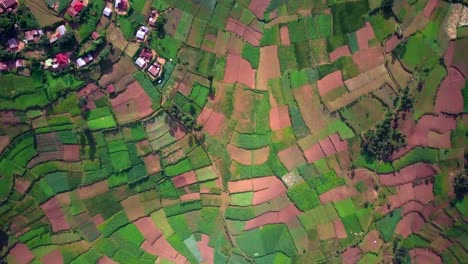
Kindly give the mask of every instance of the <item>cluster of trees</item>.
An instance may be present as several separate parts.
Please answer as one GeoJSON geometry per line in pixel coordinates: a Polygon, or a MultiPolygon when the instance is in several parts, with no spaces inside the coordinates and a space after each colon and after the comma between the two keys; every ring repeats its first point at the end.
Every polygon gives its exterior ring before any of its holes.
{"type": "Polygon", "coordinates": [[[456,198],[456,200],[461,201],[468,192],[468,176],[466,175],[466,171],[461,171],[463,172],[459,173],[458,174],[454,179],[454,191],[456,198]]]}
{"type": "Polygon", "coordinates": [[[167,21],[167,19],[165,16],[161,15],[156,19],[155,24],[155,29],[157,37],[162,39],[163,38],[165,37],[166,33],[164,27],[167,21]]]}
{"type": "Polygon", "coordinates": [[[192,131],[200,131],[203,127],[201,124],[197,123],[195,119],[191,116],[185,113],[181,110],[180,111],[179,107],[172,103],[165,105],[164,108],[165,112],[171,117],[184,125],[185,128],[192,131]]]}

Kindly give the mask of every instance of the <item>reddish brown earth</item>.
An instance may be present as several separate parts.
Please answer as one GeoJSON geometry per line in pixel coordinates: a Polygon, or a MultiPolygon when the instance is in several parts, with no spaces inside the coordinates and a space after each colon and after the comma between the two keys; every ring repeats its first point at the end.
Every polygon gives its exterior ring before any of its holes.
{"type": "Polygon", "coordinates": [[[256,89],[267,91],[268,89],[268,82],[269,80],[281,77],[280,66],[278,56],[278,50],[277,46],[268,46],[260,48],[260,57],[258,70],[257,77],[257,82],[256,89]]]}
{"type": "Polygon", "coordinates": [[[443,263],[440,257],[436,254],[426,249],[418,248],[416,248],[409,251],[411,258],[411,263],[415,263],[434,264],[441,264],[443,263]]]}
{"type": "Polygon", "coordinates": [[[121,93],[115,98],[110,100],[115,113],[116,113],[117,122],[122,123],[141,119],[150,115],[154,112],[152,108],[152,101],[141,86],[137,81],[135,81],[129,85],[125,91],[121,93]]]}
{"type": "Polygon", "coordinates": [[[385,42],[385,52],[388,53],[392,52],[398,45],[401,41],[395,33],[394,35],[385,42]]]}
{"type": "Polygon", "coordinates": [[[439,2],[439,0],[429,0],[423,10],[423,14],[426,18],[430,18],[430,17],[437,6],[439,2]]]}
{"type": "Polygon", "coordinates": [[[408,203],[404,204],[403,209],[401,214],[404,215],[405,215],[411,212],[415,212],[422,213],[424,209],[425,206],[426,205],[419,202],[413,201],[409,201],[408,203]]]}
{"type": "Polygon", "coordinates": [[[226,64],[224,79],[223,83],[234,83],[238,82],[243,84],[250,88],[255,88],[255,69],[252,68],[249,62],[242,58],[240,54],[229,53],[227,57],[226,64]]]}
{"type": "Polygon", "coordinates": [[[203,130],[209,134],[211,136],[215,136],[219,134],[222,130],[225,125],[225,116],[221,113],[219,113],[207,107],[205,107],[197,119],[198,124],[199,123],[204,124],[203,130]]]}
{"type": "Polygon", "coordinates": [[[398,172],[394,173],[384,174],[379,174],[379,180],[382,185],[387,186],[396,186],[412,182],[418,179],[422,179],[434,176],[438,172],[430,164],[419,162],[405,167],[398,172]]]}
{"type": "Polygon", "coordinates": [[[318,89],[320,96],[323,96],[335,89],[339,87],[344,85],[341,71],[338,70],[325,76],[325,77],[318,81],[318,89]]]}
{"type": "Polygon", "coordinates": [[[452,224],[454,223],[452,219],[443,211],[441,211],[434,217],[433,218],[433,222],[437,225],[444,228],[449,228],[454,225],[452,224]]]}
{"type": "Polygon", "coordinates": [[[10,137],[8,136],[0,136],[0,153],[3,152],[4,149],[9,145],[10,141],[10,137]]]}
{"type": "Polygon", "coordinates": [[[286,193],[286,188],[281,180],[274,176],[269,177],[257,178],[253,180],[253,186],[255,191],[253,197],[252,201],[252,205],[257,205],[271,200],[274,198],[286,193]]]}
{"type": "Polygon", "coordinates": [[[405,238],[414,233],[420,230],[424,224],[425,223],[423,218],[417,213],[415,211],[404,216],[403,217],[397,225],[395,231],[395,233],[400,235],[404,237],[405,238]]]}
{"type": "Polygon", "coordinates": [[[297,217],[301,212],[291,203],[290,205],[282,209],[278,212],[268,212],[252,219],[246,222],[244,230],[249,230],[266,225],[270,224],[274,224],[287,223],[291,221],[297,217]]]}
{"type": "Polygon", "coordinates": [[[16,177],[15,182],[15,189],[18,193],[23,194],[26,192],[31,184],[30,182],[24,179],[16,177]]]}
{"type": "Polygon", "coordinates": [[[98,214],[92,217],[92,221],[96,226],[104,222],[105,220],[103,216],[101,215],[103,214],[98,214]]]}
{"type": "Polygon", "coordinates": [[[25,244],[19,243],[18,242],[10,251],[10,255],[16,260],[18,264],[27,264],[31,262],[35,257],[25,244]]]}
{"type": "Polygon", "coordinates": [[[280,29],[280,33],[281,45],[288,46],[290,45],[289,30],[287,26],[282,26],[280,29]]]}
{"type": "Polygon", "coordinates": [[[445,54],[444,57],[444,63],[449,66],[451,66],[453,65],[455,50],[455,43],[454,41],[450,41],[445,54]]]}
{"type": "Polygon", "coordinates": [[[336,49],[330,53],[329,54],[330,61],[333,62],[337,60],[339,58],[345,56],[351,56],[351,52],[348,45],[344,45],[336,49]]]}
{"type": "Polygon", "coordinates": [[[264,15],[264,13],[266,10],[270,2],[270,0],[252,0],[250,3],[248,8],[254,13],[257,18],[262,19],[263,19],[264,15]]]}
{"type": "Polygon", "coordinates": [[[380,46],[375,46],[377,47],[369,48],[364,50],[360,50],[353,54],[352,57],[353,62],[356,64],[360,72],[361,73],[365,72],[385,63],[385,59],[380,46]]]}
{"type": "Polygon", "coordinates": [[[319,196],[321,204],[332,202],[343,200],[353,196],[357,195],[357,191],[354,188],[346,186],[342,186],[335,188],[324,193],[319,196]]]}
{"type": "Polygon", "coordinates": [[[98,86],[97,86],[93,83],[89,83],[77,92],[77,96],[80,98],[86,97],[87,99],[86,109],[95,109],[96,107],[95,103],[93,102],[105,96],[105,94],[100,90],[98,86]]]}
{"type": "Polygon", "coordinates": [[[347,151],[348,149],[348,144],[346,140],[341,140],[341,139],[338,133],[336,133],[329,136],[329,137],[333,144],[337,152],[347,151]]]}
{"type": "MultiPolygon", "coordinates": [[[[455,56],[450,66],[451,66],[459,70],[465,77],[466,78],[468,78],[468,61],[465,56],[455,56]]],[[[466,46],[468,45],[468,40],[465,38],[461,38],[463,39],[458,39],[454,41],[455,50],[455,54],[465,54],[466,50],[466,46]]]]}
{"type": "Polygon", "coordinates": [[[285,106],[281,106],[274,108],[273,107],[270,111],[270,126],[273,131],[278,130],[286,127],[291,126],[291,122],[289,114],[289,109],[287,105],[283,105],[285,106]]]}
{"type": "Polygon", "coordinates": [[[150,154],[143,158],[143,160],[148,172],[149,175],[154,174],[160,171],[161,171],[161,166],[159,156],[156,154],[150,154]]]}
{"type": "Polygon", "coordinates": [[[347,264],[354,264],[358,262],[360,258],[361,252],[359,248],[355,247],[350,247],[352,248],[348,248],[343,254],[342,252],[342,263],[347,264]]]}
{"type": "Polygon", "coordinates": [[[240,148],[232,144],[228,144],[227,149],[232,159],[237,162],[244,165],[258,165],[262,164],[266,162],[268,158],[270,150],[269,146],[260,149],[252,150],[248,150],[240,148]]]}
{"type": "Polygon", "coordinates": [[[20,117],[16,115],[14,111],[0,111],[0,122],[4,124],[14,125],[20,123],[21,123],[20,117]]]}
{"type": "Polygon", "coordinates": [[[322,150],[319,143],[316,144],[312,145],[311,147],[304,151],[304,156],[305,156],[308,163],[311,163],[316,161],[324,157],[325,157],[325,155],[322,150]]]}
{"type": "Polygon", "coordinates": [[[152,244],[159,238],[164,234],[159,230],[150,217],[143,217],[134,222],[136,223],[135,224],[138,229],[144,237],[146,241],[152,244]]]}
{"type": "Polygon", "coordinates": [[[362,242],[360,246],[361,250],[364,252],[373,252],[377,253],[383,245],[384,243],[382,239],[381,239],[377,230],[371,230],[366,236],[362,242]]]}
{"type": "Polygon", "coordinates": [[[201,253],[204,263],[210,264],[214,264],[214,250],[213,248],[209,246],[210,237],[207,235],[206,234],[202,234],[201,236],[201,240],[197,242],[198,247],[201,253]]]}
{"type": "Polygon", "coordinates": [[[228,182],[228,187],[229,193],[235,193],[252,191],[254,190],[253,181],[253,179],[246,179],[248,180],[234,181],[228,182]]]}
{"type": "Polygon", "coordinates": [[[190,185],[197,182],[198,181],[196,177],[196,175],[194,171],[189,171],[173,178],[172,180],[176,188],[180,188],[185,186],[190,185]]]}
{"type": "Polygon", "coordinates": [[[125,199],[120,202],[122,206],[123,207],[128,219],[131,221],[133,221],[142,217],[145,216],[145,210],[142,204],[138,195],[132,195],[125,199]]]}
{"type": "Polygon", "coordinates": [[[368,22],[366,22],[364,27],[356,31],[356,36],[359,48],[359,50],[363,50],[369,48],[368,41],[375,38],[375,35],[372,27],[370,23],[368,22]]]}
{"type": "Polygon", "coordinates": [[[27,166],[29,169],[32,168],[41,163],[48,161],[60,160],[63,159],[63,151],[56,151],[52,152],[39,152],[39,154],[29,161],[27,166]]]}
{"type": "Polygon", "coordinates": [[[64,145],[63,148],[63,160],[66,161],[72,161],[70,162],[76,161],[80,161],[80,147],[77,145],[64,145]]]}
{"type": "Polygon", "coordinates": [[[187,193],[189,194],[185,194],[180,197],[180,200],[183,202],[187,201],[200,200],[201,198],[201,197],[200,193],[187,193]]]}
{"type": "Polygon", "coordinates": [[[53,264],[60,264],[64,263],[63,258],[63,257],[60,250],[58,249],[57,249],[42,257],[42,262],[48,264],[48,263],[53,264]]]}
{"type": "Polygon", "coordinates": [[[333,144],[330,139],[331,138],[327,137],[326,138],[319,141],[320,146],[325,155],[328,156],[332,155],[337,152],[336,151],[333,144]]]}
{"type": "Polygon", "coordinates": [[[108,181],[106,180],[102,180],[104,181],[97,182],[91,185],[86,186],[78,188],[78,193],[80,197],[80,199],[88,199],[108,191],[108,181]]]}
{"type": "Polygon", "coordinates": [[[341,239],[347,238],[347,234],[344,226],[341,220],[339,219],[337,219],[333,221],[333,224],[335,231],[336,238],[341,239]]]}
{"type": "Polygon", "coordinates": [[[348,147],[347,141],[341,140],[338,134],[339,133],[335,133],[313,145],[304,151],[304,155],[308,163],[314,162],[326,156],[332,155],[338,152],[347,151],[348,147]]]}
{"type": "Polygon", "coordinates": [[[448,74],[444,80],[441,83],[437,92],[435,104],[435,108],[437,112],[441,112],[455,114],[463,112],[464,107],[463,96],[461,92],[465,85],[465,80],[462,74],[456,69],[452,67],[448,67],[448,74]]]}
{"type": "Polygon", "coordinates": [[[297,145],[296,144],[294,145],[278,152],[278,156],[280,160],[286,168],[290,171],[299,166],[302,165],[306,164],[306,161],[301,151],[297,145]]]}
{"type": "Polygon", "coordinates": [[[402,206],[412,201],[417,202],[422,205],[426,205],[430,201],[434,200],[432,189],[433,189],[433,184],[421,184],[414,187],[412,183],[406,183],[398,186],[396,190],[396,194],[388,197],[389,206],[385,205],[377,209],[381,214],[386,214],[393,210],[402,206]]]}
{"type": "Polygon", "coordinates": [[[101,257],[97,263],[98,264],[119,264],[108,257],[104,255],[104,256],[101,257]]]}
{"type": "Polygon", "coordinates": [[[447,208],[449,206],[449,202],[447,201],[446,201],[435,206],[433,203],[431,203],[426,205],[422,213],[424,217],[426,219],[433,215],[435,213],[443,209],[443,208],[447,208]]]}
{"type": "Polygon", "coordinates": [[[243,38],[252,45],[255,46],[259,46],[260,42],[260,40],[262,37],[262,33],[256,31],[250,27],[249,27],[245,25],[239,21],[230,17],[229,18],[227,22],[226,29],[226,30],[234,33],[239,36],[243,38]]]}
{"type": "Polygon", "coordinates": [[[41,208],[44,212],[52,227],[52,231],[55,232],[66,230],[70,229],[71,228],[69,224],[67,222],[62,211],[61,207],[57,198],[53,197],[41,206],[41,208]]]}

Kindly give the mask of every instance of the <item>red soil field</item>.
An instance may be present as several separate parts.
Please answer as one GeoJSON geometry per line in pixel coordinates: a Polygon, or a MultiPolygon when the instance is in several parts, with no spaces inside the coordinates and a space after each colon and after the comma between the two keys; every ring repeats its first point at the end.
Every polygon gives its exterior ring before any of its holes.
{"type": "Polygon", "coordinates": [[[135,81],[129,85],[125,91],[120,94],[115,98],[110,100],[115,113],[118,123],[123,123],[135,120],[141,119],[150,115],[154,112],[152,108],[152,101],[141,86],[137,81],[135,81]]]}
{"type": "Polygon", "coordinates": [[[426,205],[422,213],[424,217],[425,218],[427,219],[435,213],[443,209],[443,208],[447,208],[449,206],[449,202],[447,201],[444,202],[440,204],[436,205],[435,205],[431,203],[426,205]]]}
{"type": "Polygon", "coordinates": [[[316,161],[324,157],[325,157],[325,155],[322,150],[319,143],[312,145],[311,147],[304,151],[304,155],[308,163],[311,163],[316,161]]]}
{"type": "Polygon", "coordinates": [[[154,174],[160,171],[161,171],[161,166],[159,156],[156,154],[150,154],[143,158],[143,160],[148,172],[149,175],[154,174]]]}
{"type": "Polygon", "coordinates": [[[80,161],[80,152],[79,154],[80,147],[77,145],[64,145],[63,148],[63,160],[66,161],[80,161]]]}
{"type": "Polygon", "coordinates": [[[98,214],[92,217],[92,221],[96,226],[104,222],[105,220],[103,216],[101,215],[103,214],[98,214]]]}
{"type": "Polygon", "coordinates": [[[108,191],[108,181],[106,180],[102,180],[104,181],[97,182],[91,185],[86,186],[78,188],[78,193],[80,197],[80,199],[88,199],[108,191]]]}
{"type": "Polygon", "coordinates": [[[430,17],[437,6],[439,2],[439,0],[429,0],[423,10],[423,14],[426,18],[430,18],[430,17]]]}
{"type": "Polygon", "coordinates": [[[335,148],[337,152],[347,151],[348,149],[348,144],[346,140],[341,140],[341,139],[338,133],[336,133],[329,136],[329,137],[335,148]]]}
{"type": "Polygon", "coordinates": [[[252,0],[250,3],[248,8],[254,13],[257,18],[261,19],[264,17],[264,13],[266,10],[270,2],[270,0],[252,0]]]}
{"type": "Polygon", "coordinates": [[[361,252],[359,248],[355,247],[350,247],[343,253],[342,254],[342,263],[347,264],[354,264],[358,262],[360,258],[361,252]]]}
{"type": "Polygon", "coordinates": [[[413,201],[409,201],[408,203],[404,204],[403,209],[401,214],[404,215],[408,214],[410,212],[417,212],[422,213],[426,205],[419,202],[413,201]]]}
{"type": "Polygon", "coordinates": [[[183,202],[187,201],[200,200],[201,198],[201,197],[200,193],[187,193],[189,194],[185,194],[180,197],[180,200],[183,202]]]}
{"type": "Polygon", "coordinates": [[[405,238],[412,234],[413,233],[415,233],[421,229],[424,224],[424,220],[419,214],[415,212],[411,212],[403,217],[397,225],[395,231],[395,233],[400,235],[404,237],[405,238]]]}
{"type": "Polygon", "coordinates": [[[294,145],[278,152],[278,156],[280,160],[286,168],[290,171],[299,166],[302,165],[306,164],[306,161],[301,151],[297,145],[296,144],[294,145]]]}
{"type": "Polygon", "coordinates": [[[98,264],[119,264],[108,257],[104,255],[104,256],[101,257],[97,263],[98,264]]]}
{"type": "Polygon", "coordinates": [[[197,244],[202,256],[204,263],[210,264],[214,264],[214,250],[213,248],[209,246],[210,237],[208,235],[204,234],[202,234],[201,237],[201,241],[198,241],[197,244]]]}
{"type": "Polygon", "coordinates": [[[385,52],[388,53],[392,52],[398,45],[401,41],[395,33],[394,35],[385,42],[385,52]]]}
{"type": "Polygon", "coordinates": [[[244,165],[258,165],[262,164],[266,162],[268,158],[270,149],[268,146],[260,149],[252,150],[248,150],[240,148],[232,144],[228,144],[227,149],[232,159],[237,162],[244,165]],[[253,158],[256,157],[258,158],[253,158]]]}
{"type": "Polygon", "coordinates": [[[142,217],[145,216],[145,211],[138,195],[133,195],[121,201],[121,203],[122,207],[123,207],[128,219],[131,221],[133,221],[142,217]]]}
{"type": "Polygon", "coordinates": [[[243,84],[250,88],[255,88],[255,69],[252,68],[249,62],[242,58],[240,54],[228,53],[227,58],[224,79],[223,83],[233,83],[238,82],[243,84]]]}
{"type": "MultiPolygon", "coordinates": [[[[465,77],[466,78],[468,78],[468,61],[465,56],[455,56],[457,57],[453,57],[453,60],[450,66],[454,67],[455,68],[461,72],[465,77]]],[[[461,39],[459,39],[454,42],[455,49],[455,53],[458,54],[465,54],[466,50],[466,46],[468,45],[468,40],[465,38],[461,39]]]]}
{"type": "Polygon", "coordinates": [[[42,262],[48,264],[64,264],[63,257],[60,250],[58,249],[57,249],[42,257],[42,262]]]}
{"type": "Polygon", "coordinates": [[[10,141],[10,137],[8,136],[0,136],[0,153],[3,152],[4,149],[9,145],[10,141]]]}
{"type": "Polygon", "coordinates": [[[15,259],[18,264],[27,264],[31,262],[35,257],[25,244],[19,243],[18,242],[10,251],[10,255],[15,259]]]}
{"type": "Polygon", "coordinates": [[[229,193],[236,193],[252,191],[254,190],[253,181],[253,179],[246,179],[248,180],[234,181],[228,182],[228,189],[229,193]]]}
{"type": "Polygon", "coordinates": [[[317,86],[318,84],[318,89],[320,96],[323,96],[335,89],[339,87],[344,85],[341,71],[338,70],[325,76],[325,77],[318,81],[317,86]]]}
{"type": "Polygon", "coordinates": [[[441,83],[437,92],[435,104],[435,108],[437,112],[441,112],[455,114],[463,112],[464,107],[463,96],[461,92],[465,85],[465,79],[461,73],[456,69],[452,67],[448,67],[448,74],[444,80],[441,83]]]}
{"type": "Polygon", "coordinates": [[[364,50],[360,50],[353,54],[352,57],[353,61],[357,66],[360,72],[361,73],[365,72],[385,63],[385,59],[382,53],[381,47],[379,46],[375,46],[377,47],[369,48],[364,50]]]}
{"type": "Polygon", "coordinates": [[[379,180],[382,185],[387,186],[394,186],[401,185],[407,183],[413,182],[414,180],[427,178],[433,176],[438,173],[430,164],[419,162],[405,167],[398,172],[394,173],[384,174],[379,175],[379,180]]]}
{"type": "Polygon", "coordinates": [[[344,45],[336,49],[330,53],[329,54],[330,61],[333,62],[337,60],[339,58],[345,56],[350,56],[351,54],[351,52],[348,45],[344,45]]]}
{"type": "Polygon", "coordinates": [[[178,122],[170,122],[170,128],[169,132],[171,136],[175,137],[176,140],[180,140],[181,139],[187,134],[187,130],[178,122]]]}
{"type": "Polygon", "coordinates": [[[361,244],[360,249],[364,252],[378,252],[384,243],[380,237],[378,231],[376,230],[371,230],[366,236],[361,244]]]}
{"type": "Polygon", "coordinates": [[[203,130],[209,134],[211,136],[218,136],[225,126],[225,116],[222,114],[205,107],[202,112],[202,114],[197,118],[197,122],[203,123],[204,125],[203,130]]]}
{"type": "Polygon", "coordinates": [[[433,189],[433,184],[421,184],[414,187],[412,183],[407,183],[397,187],[397,193],[388,197],[389,204],[390,206],[385,205],[379,208],[378,211],[383,214],[386,214],[393,210],[402,206],[411,201],[419,202],[420,204],[425,205],[430,201],[434,200],[432,189],[433,189]]]}
{"type": "Polygon", "coordinates": [[[230,31],[243,38],[252,45],[255,46],[259,46],[260,42],[260,40],[262,37],[262,33],[256,31],[250,27],[247,26],[243,24],[239,21],[230,17],[229,18],[227,22],[226,28],[227,29],[225,30],[230,31]]]}
{"type": "Polygon", "coordinates": [[[335,230],[335,234],[336,238],[341,239],[347,238],[347,234],[344,226],[341,220],[339,219],[333,221],[333,225],[335,230]]]}
{"type": "Polygon", "coordinates": [[[325,155],[328,156],[332,155],[337,152],[336,151],[329,137],[326,137],[326,138],[319,141],[320,146],[325,155]]]}
{"type": "Polygon", "coordinates": [[[15,189],[18,193],[23,194],[26,192],[31,184],[30,182],[24,179],[16,177],[15,180],[15,189]]]}
{"type": "Polygon", "coordinates": [[[14,111],[0,111],[0,122],[4,124],[14,125],[17,124],[21,123],[20,117],[16,115],[14,111]]]}
{"type": "Polygon", "coordinates": [[[436,254],[426,249],[418,248],[416,248],[409,251],[412,262],[410,263],[414,263],[435,264],[441,264],[443,263],[440,257],[436,254]]]}
{"type": "Polygon", "coordinates": [[[443,211],[439,211],[437,215],[433,221],[436,225],[446,228],[449,228],[454,225],[452,224],[454,223],[452,219],[443,211]]]}
{"type": "Polygon", "coordinates": [[[246,222],[244,230],[249,230],[266,225],[271,224],[287,223],[291,221],[297,217],[301,212],[296,208],[294,204],[290,204],[290,205],[282,209],[278,212],[268,212],[252,219],[246,222]]]}
{"type": "Polygon", "coordinates": [[[159,238],[164,234],[159,230],[150,217],[143,217],[134,222],[136,223],[135,224],[138,229],[144,237],[146,241],[152,244],[159,238]]]}
{"type": "Polygon", "coordinates": [[[278,56],[278,51],[277,46],[267,46],[260,48],[260,57],[258,70],[257,77],[257,89],[266,91],[268,88],[268,80],[281,77],[280,66],[278,56]]]}
{"type": "Polygon", "coordinates": [[[197,120],[198,123],[202,123],[203,124],[207,122],[209,118],[213,111],[211,108],[205,107],[204,107],[198,117],[197,120]]]}
{"type": "Polygon", "coordinates": [[[89,109],[95,109],[96,107],[94,101],[99,99],[105,96],[105,94],[100,90],[98,86],[97,86],[93,83],[89,83],[77,92],[77,96],[80,98],[86,97],[88,99],[87,101],[86,108],[89,109]]]}
{"type": "Polygon", "coordinates": [[[180,188],[185,186],[190,185],[197,182],[198,181],[196,177],[196,175],[194,171],[190,171],[185,173],[184,173],[173,178],[172,180],[176,188],[180,188]]]}
{"type": "Polygon", "coordinates": [[[270,111],[270,125],[271,129],[275,131],[286,127],[291,126],[291,122],[289,114],[289,109],[287,105],[283,105],[285,106],[281,106],[274,108],[273,107],[270,111]]]}
{"type": "Polygon", "coordinates": [[[455,43],[454,41],[450,41],[445,54],[444,57],[444,63],[449,66],[451,66],[453,65],[455,50],[455,43]]]}
{"type": "Polygon", "coordinates": [[[145,250],[148,253],[168,260],[177,263],[186,263],[186,258],[179,254],[169,243],[164,236],[162,236],[158,239],[152,244],[145,240],[141,246],[141,249],[145,250]],[[183,257],[179,257],[179,255],[181,256],[183,257]]]}
{"type": "Polygon", "coordinates": [[[53,197],[41,206],[41,208],[44,212],[52,227],[52,231],[55,232],[66,230],[70,229],[71,228],[69,224],[67,222],[62,211],[61,207],[57,198],[53,197]]]}
{"type": "Polygon", "coordinates": [[[255,190],[252,201],[252,205],[257,205],[271,200],[276,197],[286,193],[286,188],[281,180],[273,176],[270,177],[257,178],[253,180],[254,190],[255,190]]]}
{"type": "Polygon", "coordinates": [[[364,27],[360,29],[356,32],[356,36],[359,48],[359,50],[363,50],[369,48],[368,41],[375,38],[375,35],[372,27],[370,23],[368,22],[366,22],[364,27]]]}
{"type": "Polygon", "coordinates": [[[324,193],[319,196],[321,204],[332,202],[343,200],[353,196],[357,195],[357,191],[354,188],[346,186],[342,186],[335,188],[324,193]]]}
{"type": "Polygon", "coordinates": [[[56,151],[52,152],[38,152],[40,153],[28,162],[27,166],[29,169],[34,167],[39,164],[48,161],[52,161],[59,160],[63,159],[63,151],[56,151]]]}
{"type": "Polygon", "coordinates": [[[287,26],[282,26],[280,29],[280,33],[281,45],[288,46],[290,45],[289,30],[287,26]]]}

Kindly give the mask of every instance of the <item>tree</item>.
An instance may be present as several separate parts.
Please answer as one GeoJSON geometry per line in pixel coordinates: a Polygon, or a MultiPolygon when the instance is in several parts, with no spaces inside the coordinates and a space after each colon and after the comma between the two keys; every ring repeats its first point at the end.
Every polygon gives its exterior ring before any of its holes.
{"type": "Polygon", "coordinates": [[[457,200],[462,200],[464,197],[468,192],[468,176],[467,176],[465,171],[464,171],[460,173],[454,178],[454,192],[457,200]]]}
{"type": "Polygon", "coordinates": [[[393,16],[393,11],[392,9],[394,0],[382,0],[381,5],[381,9],[385,18],[388,18],[393,16]]]}
{"type": "Polygon", "coordinates": [[[161,15],[161,16],[158,17],[155,22],[155,28],[158,38],[164,38],[166,34],[164,27],[167,21],[166,17],[165,17],[161,15]]]}

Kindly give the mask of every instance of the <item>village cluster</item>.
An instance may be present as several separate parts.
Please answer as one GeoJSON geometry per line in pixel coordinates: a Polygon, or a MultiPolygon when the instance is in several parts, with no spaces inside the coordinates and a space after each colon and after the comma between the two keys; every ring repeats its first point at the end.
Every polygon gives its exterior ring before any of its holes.
{"type": "MultiPolygon", "coordinates": [[[[15,37],[9,39],[6,44],[6,49],[8,52],[17,53],[24,49],[29,44],[38,43],[43,38],[47,38],[50,44],[54,44],[69,32],[73,32],[71,26],[66,23],[57,27],[53,30],[37,29],[21,32],[15,37]]],[[[100,52],[92,52],[79,57],[73,58],[73,52],[60,52],[40,63],[45,70],[55,71],[59,71],[73,65],[78,69],[89,65],[94,62],[100,52]]],[[[166,60],[158,55],[154,50],[143,47],[140,54],[134,62],[139,69],[147,72],[149,77],[154,80],[160,77],[166,60]]],[[[128,0],[115,0],[115,4],[109,1],[101,14],[108,19],[112,19],[113,11],[118,15],[126,15],[130,8],[130,4],[128,0]]],[[[152,27],[154,27],[159,14],[156,10],[152,10],[147,20],[147,25],[141,25],[135,33],[135,40],[139,43],[145,43],[152,27]]],[[[0,71],[15,71],[27,67],[28,63],[26,59],[19,58],[14,60],[4,61],[0,61],[0,71]]],[[[70,3],[64,18],[74,18],[82,12],[88,4],[88,0],[74,0],[70,3]]],[[[0,14],[10,12],[15,12],[19,4],[18,0],[0,0],[0,14]]],[[[95,31],[91,35],[91,40],[95,41],[101,38],[100,33],[95,31]]]]}

